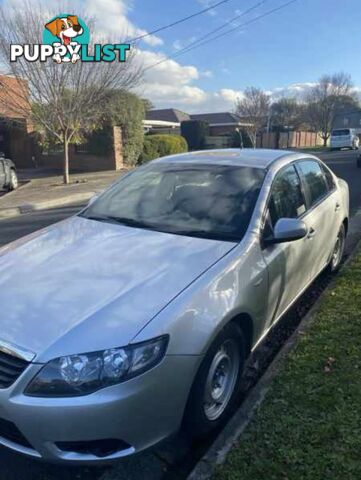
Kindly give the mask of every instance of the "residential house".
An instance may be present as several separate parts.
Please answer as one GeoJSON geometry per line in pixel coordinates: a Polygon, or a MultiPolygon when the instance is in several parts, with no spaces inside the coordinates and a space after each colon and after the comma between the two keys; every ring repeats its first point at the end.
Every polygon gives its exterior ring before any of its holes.
{"type": "Polygon", "coordinates": [[[143,122],[144,128],[146,132],[153,131],[151,132],[157,133],[180,134],[180,124],[184,121],[190,120],[190,116],[186,113],[176,109],[171,108],[167,109],[159,109],[149,110],[146,115],[146,118],[143,122]]]}
{"type": "Polygon", "coordinates": [[[11,159],[20,167],[31,166],[32,159],[34,155],[34,142],[31,134],[33,129],[30,120],[30,110],[29,105],[24,95],[26,95],[27,85],[25,81],[18,81],[15,77],[8,75],[0,75],[0,151],[4,153],[6,157],[11,159]]]}
{"type": "MultiPolygon", "coordinates": [[[[6,157],[14,161],[17,167],[28,168],[40,166],[63,170],[63,154],[61,145],[49,151],[43,151],[38,142],[39,135],[35,133],[30,118],[30,107],[27,98],[27,81],[17,79],[13,76],[0,74],[0,152],[4,153],[6,157]]],[[[121,127],[115,126],[110,133],[112,140],[109,151],[103,154],[89,150],[87,144],[79,146],[71,145],[69,149],[71,169],[79,171],[116,170],[123,168],[123,144],[121,127]]]]}

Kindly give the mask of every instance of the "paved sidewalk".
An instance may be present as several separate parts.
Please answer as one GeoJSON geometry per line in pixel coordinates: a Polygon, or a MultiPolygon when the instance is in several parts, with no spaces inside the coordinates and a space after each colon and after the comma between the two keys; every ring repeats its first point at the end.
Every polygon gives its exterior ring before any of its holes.
{"type": "Polygon", "coordinates": [[[65,206],[70,204],[86,202],[95,194],[103,190],[125,173],[128,170],[98,172],[75,174],[71,175],[70,184],[64,186],[62,176],[51,171],[39,169],[40,170],[30,169],[18,171],[19,179],[23,185],[17,190],[6,194],[0,197],[0,219],[5,218],[9,218],[33,211],[65,206]]]}

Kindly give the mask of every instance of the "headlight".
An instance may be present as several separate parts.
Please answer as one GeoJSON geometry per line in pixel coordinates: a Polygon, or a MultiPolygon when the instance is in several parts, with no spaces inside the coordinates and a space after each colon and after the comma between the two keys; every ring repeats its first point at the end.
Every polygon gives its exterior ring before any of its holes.
{"type": "Polygon", "coordinates": [[[168,335],[156,339],[122,348],[114,348],[99,352],[67,356],[55,359],[45,365],[30,383],[25,392],[26,396],[55,397],[80,396],[92,393],[102,388],[123,382],[141,374],[158,364],[164,358],[168,342],[168,335]]]}

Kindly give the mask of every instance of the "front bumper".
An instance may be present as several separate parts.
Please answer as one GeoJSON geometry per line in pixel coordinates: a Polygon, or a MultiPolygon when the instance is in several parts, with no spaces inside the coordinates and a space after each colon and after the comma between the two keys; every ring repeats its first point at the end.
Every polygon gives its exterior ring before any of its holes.
{"type": "Polygon", "coordinates": [[[23,390],[40,369],[40,365],[31,365],[9,389],[0,390],[0,444],[19,452],[49,461],[84,462],[104,462],[127,456],[145,449],[159,442],[179,429],[192,382],[200,361],[200,356],[166,356],[161,363],[150,371],[140,376],[121,384],[109,387],[87,396],[67,398],[41,398],[25,396],[23,390]],[[74,448],[74,452],[68,445],[98,441],[101,440],[120,440],[124,446],[116,451],[112,451],[107,455],[99,455],[74,448]],[[26,441],[17,441],[17,436],[1,434],[1,419],[5,425],[14,425],[26,441]],[[58,448],[67,443],[66,449],[58,448]]]}

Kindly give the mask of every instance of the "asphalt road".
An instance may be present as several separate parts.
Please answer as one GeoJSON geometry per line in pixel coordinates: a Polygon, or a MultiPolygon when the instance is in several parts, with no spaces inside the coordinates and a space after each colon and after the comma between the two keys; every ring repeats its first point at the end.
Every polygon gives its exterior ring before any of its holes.
{"type": "MultiPolygon", "coordinates": [[[[166,446],[156,452],[146,453],[131,459],[126,459],[109,469],[80,468],[62,467],[40,463],[18,455],[0,447],[0,465],[2,474],[0,479],[15,480],[69,480],[77,479],[82,480],[144,480],[161,480],[168,468],[177,461],[177,457],[189,449],[180,437],[170,442],[170,446],[166,446]]],[[[36,212],[5,220],[0,220],[0,245],[4,245],[18,238],[75,214],[80,209],[81,204],[68,207],[36,212]]],[[[352,213],[361,207],[361,169],[356,168],[356,153],[352,152],[331,152],[319,155],[334,171],[339,177],[343,178],[349,183],[352,213]]]]}

